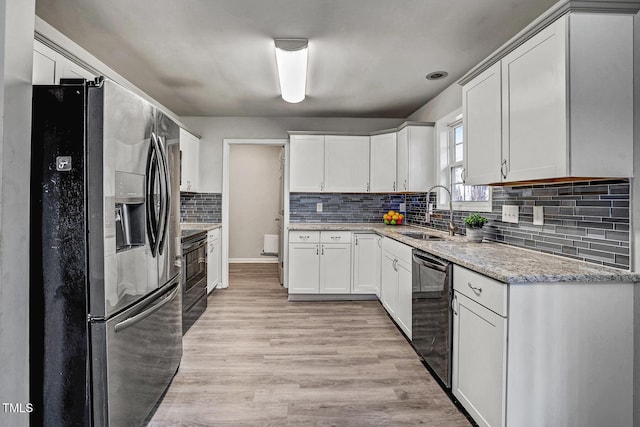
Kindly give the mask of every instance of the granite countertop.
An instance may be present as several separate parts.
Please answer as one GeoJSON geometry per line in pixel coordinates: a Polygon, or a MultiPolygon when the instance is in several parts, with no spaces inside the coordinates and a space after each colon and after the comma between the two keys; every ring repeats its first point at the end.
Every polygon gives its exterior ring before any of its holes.
{"type": "Polygon", "coordinates": [[[184,230],[200,230],[209,231],[221,227],[221,223],[180,223],[181,229],[184,230]]]}
{"type": "Polygon", "coordinates": [[[356,231],[372,231],[432,254],[507,284],[521,284],[539,282],[640,282],[640,273],[630,272],[626,270],[611,268],[555,255],[546,254],[499,243],[489,242],[476,243],[468,242],[464,236],[449,237],[445,232],[413,226],[386,226],[382,224],[366,223],[290,223],[288,230],[331,231],[345,230],[356,231]],[[439,241],[426,241],[414,239],[400,234],[404,231],[420,231],[444,237],[439,241]]]}

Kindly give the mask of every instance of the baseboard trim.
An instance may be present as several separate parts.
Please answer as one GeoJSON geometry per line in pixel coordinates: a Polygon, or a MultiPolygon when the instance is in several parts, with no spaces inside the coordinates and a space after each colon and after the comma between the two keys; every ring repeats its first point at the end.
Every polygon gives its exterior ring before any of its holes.
{"type": "Polygon", "coordinates": [[[278,258],[276,257],[262,257],[258,258],[229,258],[229,262],[230,264],[234,263],[278,263],[278,258]]]}
{"type": "Polygon", "coordinates": [[[378,300],[378,297],[374,294],[288,294],[288,301],[361,301],[378,300]]]}

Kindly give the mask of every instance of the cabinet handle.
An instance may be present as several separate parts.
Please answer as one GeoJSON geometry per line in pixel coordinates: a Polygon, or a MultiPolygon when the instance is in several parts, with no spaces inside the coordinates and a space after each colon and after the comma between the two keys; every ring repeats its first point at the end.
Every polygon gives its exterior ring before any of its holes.
{"type": "Polygon", "coordinates": [[[398,261],[399,260],[395,259],[394,258],[392,266],[395,271],[398,271],[397,267],[397,263],[398,261]]]}
{"type": "Polygon", "coordinates": [[[506,179],[507,177],[506,171],[507,161],[508,160],[504,159],[503,160],[501,164],[501,174],[503,179],[506,179]]]}
{"type": "Polygon", "coordinates": [[[453,314],[457,316],[458,314],[456,310],[457,299],[457,295],[454,295],[452,299],[451,307],[453,312],[453,314]]]}
{"type": "Polygon", "coordinates": [[[397,182],[393,181],[393,191],[396,191],[396,183],[397,182]]]}
{"type": "Polygon", "coordinates": [[[342,238],[339,236],[331,236],[329,237],[333,240],[338,240],[342,238]]]}
{"type": "Polygon", "coordinates": [[[468,282],[469,289],[470,287],[474,293],[479,297],[482,292],[482,288],[478,287],[474,287],[471,282],[468,282]]]}
{"type": "Polygon", "coordinates": [[[358,243],[358,237],[356,234],[355,239],[355,244],[357,247],[358,243]]]}
{"type": "Polygon", "coordinates": [[[381,248],[381,243],[382,239],[378,237],[377,240],[378,247],[381,248]]]}
{"type": "Polygon", "coordinates": [[[319,255],[319,247],[320,246],[316,245],[316,255],[319,255]]]}
{"type": "Polygon", "coordinates": [[[462,183],[465,184],[466,182],[466,169],[464,168],[462,168],[461,173],[462,179],[462,183]]]}
{"type": "Polygon", "coordinates": [[[407,188],[407,181],[405,178],[404,183],[404,189],[406,192],[407,188]]]}
{"type": "Polygon", "coordinates": [[[308,239],[311,237],[308,235],[302,235],[298,237],[301,239],[308,239]]]}
{"type": "Polygon", "coordinates": [[[321,255],[324,255],[324,245],[322,245],[321,248],[321,255]]]}
{"type": "Polygon", "coordinates": [[[324,191],[324,183],[322,180],[320,184],[321,191],[324,191]]]}

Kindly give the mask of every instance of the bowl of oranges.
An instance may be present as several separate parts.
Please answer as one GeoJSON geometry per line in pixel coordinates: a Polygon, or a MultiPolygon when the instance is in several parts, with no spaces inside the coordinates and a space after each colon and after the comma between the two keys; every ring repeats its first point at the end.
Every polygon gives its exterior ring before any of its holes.
{"type": "Polygon", "coordinates": [[[384,224],[389,225],[400,225],[403,223],[404,215],[398,212],[396,212],[392,210],[391,210],[384,214],[383,217],[384,224]]]}

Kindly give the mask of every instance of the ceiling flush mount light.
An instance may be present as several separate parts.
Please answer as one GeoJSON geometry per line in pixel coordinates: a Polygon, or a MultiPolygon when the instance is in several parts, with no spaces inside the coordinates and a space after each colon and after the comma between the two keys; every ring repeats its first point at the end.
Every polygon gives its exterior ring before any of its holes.
{"type": "Polygon", "coordinates": [[[448,73],[445,71],[434,71],[436,72],[432,72],[426,75],[426,79],[431,80],[436,80],[444,78],[448,76],[448,73]]]}
{"type": "Polygon", "coordinates": [[[280,86],[283,99],[287,102],[292,103],[299,103],[305,99],[306,82],[308,49],[308,39],[275,39],[275,47],[280,86]]]}

